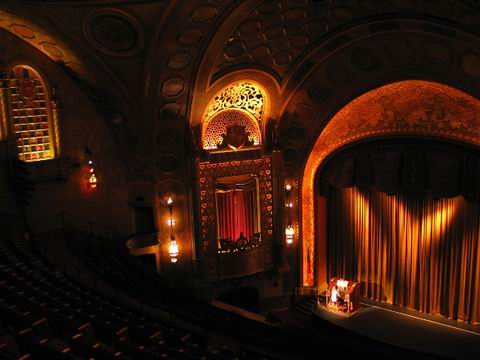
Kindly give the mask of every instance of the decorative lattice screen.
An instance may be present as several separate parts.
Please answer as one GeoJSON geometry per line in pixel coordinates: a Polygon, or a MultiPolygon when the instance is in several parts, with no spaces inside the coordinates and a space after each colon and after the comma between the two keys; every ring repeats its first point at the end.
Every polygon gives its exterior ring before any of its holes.
{"type": "Polygon", "coordinates": [[[246,130],[249,134],[249,140],[254,142],[254,144],[260,144],[261,138],[260,126],[264,113],[265,97],[259,87],[252,83],[246,82],[240,82],[227,87],[220,91],[209,104],[205,113],[203,123],[203,133],[202,140],[204,149],[212,149],[217,148],[217,145],[222,142],[222,134],[225,134],[227,127],[234,124],[245,126],[246,130]]]}
{"type": "Polygon", "coordinates": [[[260,130],[256,121],[242,111],[236,110],[228,110],[219,113],[209,121],[205,129],[203,140],[203,149],[216,149],[223,141],[222,134],[225,134],[228,126],[235,124],[244,126],[248,135],[248,139],[253,142],[254,145],[260,144],[261,138],[260,130]]]}

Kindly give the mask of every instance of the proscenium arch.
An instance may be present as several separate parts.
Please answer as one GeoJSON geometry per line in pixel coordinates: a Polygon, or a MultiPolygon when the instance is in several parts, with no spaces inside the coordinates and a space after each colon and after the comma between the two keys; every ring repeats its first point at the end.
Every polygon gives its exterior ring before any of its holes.
{"type": "MultiPolygon", "coordinates": [[[[331,154],[347,144],[370,138],[389,136],[424,136],[442,138],[474,145],[480,145],[480,100],[448,85],[422,80],[405,80],[381,86],[358,97],[345,106],[333,116],[317,139],[308,157],[304,170],[301,187],[302,249],[301,282],[303,286],[323,285],[325,279],[321,279],[316,268],[321,265],[319,257],[322,253],[315,244],[320,231],[326,231],[315,227],[316,218],[315,191],[315,177],[321,165],[331,154]]],[[[323,205],[319,203],[316,212],[326,211],[318,208],[323,205]]]]}

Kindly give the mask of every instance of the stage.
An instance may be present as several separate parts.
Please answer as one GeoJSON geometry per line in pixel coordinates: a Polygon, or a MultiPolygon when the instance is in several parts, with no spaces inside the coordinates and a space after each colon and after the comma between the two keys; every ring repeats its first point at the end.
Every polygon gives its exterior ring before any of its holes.
{"type": "Polygon", "coordinates": [[[477,359],[480,353],[480,325],[475,325],[464,324],[438,316],[421,314],[417,312],[388,305],[362,302],[360,310],[350,317],[344,317],[328,311],[323,308],[314,307],[313,312],[319,321],[325,320],[347,330],[386,343],[417,351],[454,359],[477,359]]]}

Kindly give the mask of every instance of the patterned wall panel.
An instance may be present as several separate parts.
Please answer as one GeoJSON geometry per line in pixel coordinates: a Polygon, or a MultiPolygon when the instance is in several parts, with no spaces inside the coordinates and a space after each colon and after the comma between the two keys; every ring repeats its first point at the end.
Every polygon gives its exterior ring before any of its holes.
{"type": "MultiPolygon", "coordinates": [[[[252,263],[262,263],[261,267],[250,266],[249,269],[239,268],[237,275],[241,273],[263,271],[272,266],[272,254],[271,250],[273,233],[273,194],[272,161],[271,157],[264,157],[260,158],[247,160],[235,160],[216,163],[204,162],[200,162],[197,166],[198,191],[200,227],[201,237],[203,247],[201,250],[204,254],[207,265],[207,273],[209,277],[232,275],[231,273],[227,274],[222,274],[219,267],[220,261],[220,257],[227,256],[227,257],[236,256],[231,254],[219,254],[217,247],[217,239],[215,207],[215,194],[214,187],[217,178],[245,174],[252,174],[258,177],[259,183],[259,190],[261,225],[262,245],[253,251],[262,250],[262,261],[252,263]]],[[[249,251],[245,251],[245,255],[240,252],[239,256],[248,256],[249,251]]]]}

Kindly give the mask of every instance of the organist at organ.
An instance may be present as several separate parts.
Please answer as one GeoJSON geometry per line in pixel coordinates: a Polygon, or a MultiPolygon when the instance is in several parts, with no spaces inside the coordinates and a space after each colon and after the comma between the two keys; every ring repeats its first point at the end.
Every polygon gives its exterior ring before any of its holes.
{"type": "Polygon", "coordinates": [[[334,277],[330,281],[326,293],[326,308],[331,311],[345,315],[351,315],[359,309],[360,292],[360,288],[358,283],[334,277]]]}

